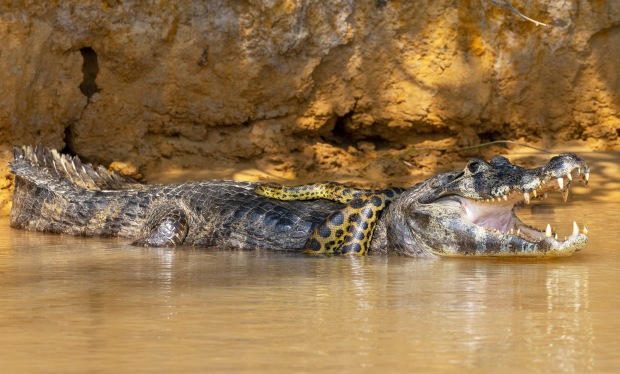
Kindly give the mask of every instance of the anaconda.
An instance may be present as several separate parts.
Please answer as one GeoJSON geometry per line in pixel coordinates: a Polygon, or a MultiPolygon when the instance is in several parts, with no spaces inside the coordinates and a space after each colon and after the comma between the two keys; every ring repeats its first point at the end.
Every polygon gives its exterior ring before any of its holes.
{"type": "Polygon", "coordinates": [[[406,189],[365,190],[329,183],[292,187],[269,184],[229,181],[207,181],[162,185],[143,184],[82,162],[78,159],[46,148],[26,146],[15,150],[10,166],[16,177],[10,221],[12,228],[76,235],[128,238],[134,245],[153,246],[187,245],[236,249],[255,249],[305,251],[311,253],[396,253],[413,256],[518,256],[541,257],[568,256],[587,244],[587,230],[580,231],[575,222],[571,235],[562,240],[549,228],[540,230],[525,224],[517,217],[515,206],[558,190],[566,197],[571,183],[579,180],[588,181],[590,168],[583,159],[570,152],[553,157],[545,166],[527,169],[512,164],[504,156],[497,156],[489,162],[473,158],[463,170],[440,174],[406,189]]]}
{"type": "Polygon", "coordinates": [[[321,225],[314,230],[306,244],[304,254],[330,254],[337,253],[344,254],[355,253],[360,255],[367,252],[370,244],[377,220],[382,210],[395,198],[399,196],[403,190],[398,187],[392,187],[382,190],[365,190],[349,187],[333,182],[323,182],[314,184],[290,187],[273,184],[265,184],[259,185],[254,189],[257,194],[282,200],[310,200],[319,198],[337,201],[344,204],[343,208],[330,214],[321,225]]]}

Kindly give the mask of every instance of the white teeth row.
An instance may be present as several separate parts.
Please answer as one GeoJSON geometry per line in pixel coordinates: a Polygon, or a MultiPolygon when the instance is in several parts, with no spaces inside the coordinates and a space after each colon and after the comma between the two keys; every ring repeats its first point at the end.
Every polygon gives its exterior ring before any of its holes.
{"type": "MultiPolygon", "coordinates": [[[[565,186],[563,178],[556,178],[560,190],[562,194],[563,200],[566,204],[568,198],[569,192],[569,188],[564,189],[565,186]]],[[[529,204],[531,199],[530,197],[530,193],[526,192],[523,195],[526,204],[529,204]]],[[[587,184],[589,180],[589,173],[584,173],[584,178],[587,184]]],[[[566,176],[569,181],[572,181],[572,175],[569,173],[567,173],[566,176]]],[[[538,195],[536,189],[531,192],[534,197],[538,195]]],[[[544,193],[543,198],[547,199],[547,193],[544,193]]],[[[538,188],[542,189],[543,187],[541,184],[538,188]]]]}
{"type": "MultiPolygon", "coordinates": [[[[531,200],[531,196],[535,197],[533,198],[538,198],[539,196],[537,192],[535,190],[531,192],[531,194],[528,192],[523,193],[523,197],[526,203],[529,204],[531,200]]],[[[485,202],[495,202],[493,201],[501,202],[501,200],[508,201],[508,195],[503,195],[503,196],[495,198],[490,198],[482,200],[480,201],[485,202]]],[[[545,193],[539,197],[541,198],[542,199],[546,199],[548,195],[545,193]]],[[[568,194],[568,192],[565,193],[568,194]]]]}
{"type": "MultiPolygon", "coordinates": [[[[567,202],[569,191],[568,187],[564,189],[565,186],[563,178],[556,178],[560,190],[562,194],[564,202],[567,202]]],[[[535,189],[530,192],[523,192],[523,198],[527,205],[531,200],[531,195],[535,198],[538,197],[538,193],[536,189],[535,189]]],[[[508,201],[509,193],[500,197],[495,198],[493,197],[482,200],[482,202],[501,202],[501,200],[508,201]]],[[[584,178],[587,185],[589,178],[589,173],[584,173],[584,178]]],[[[572,181],[572,175],[569,173],[567,173],[567,177],[569,181],[572,181]]],[[[542,195],[543,200],[547,198],[547,192],[542,195]]],[[[544,186],[541,184],[538,188],[543,190],[544,186]]]]}
{"type": "MultiPolygon", "coordinates": [[[[589,172],[585,172],[584,174],[583,172],[583,180],[585,181],[585,185],[587,186],[589,181],[589,177],[590,173],[589,172]]],[[[566,175],[567,179],[572,182],[573,178],[570,172],[569,171],[566,175]]],[[[558,178],[558,183],[561,190],[563,187],[563,180],[560,180],[563,178],[558,178]]],[[[577,170],[577,175],[581,174],[581,170],[579,167],[577,170]]]]}
{"type": "MultiPolygon", "coordinates": [[[[585,172],[582,176],[583,180],[585,181],[585,185],[587,186],[589,181],[589,177],[590,173],[589,172],[585,172]]],[[[564,189],[564,182],[563,178],[556,178],[560,190],[564,189]]],[[[570,183],[573,179],[571,172],[566,173],[566,177],[570,183]]],[[[581,170],[579,167],[577,170],[577,175],[581,175],[581,170]]]]}
{"type": "MultiPolygon", "coordinates": [[[[508,194],[500,197],[495,198],[493,197],[481,200],[479,201],[484,202],[496,202],[494,201],[501,202],[502,200],[507,201],[508,201],[508,194]]],[[[531,199],[530,197],[530,193],[526,192],[523,195],[525,201],[529,204],[531,199]]],[[[538,197],[538,193],[535,190],[531,192],[534,198],[538,197]]],[[[547,197],[547,193],[545,193],[539,197],[543,198],[541,199],[546,199],[547,197]]]]}
{"type": "MultiPolygon", "coordinates": [[[[498,234],[507,234],[521,236],[521,231],[518,227],[517,230],[512,229],[508,232],[504,232],[496,229],[490,228],[485,228],[486,230],[491,231],[498,234]]],[[[549,238],[553,237],[557,242],[558,236],[556,232],[551,228],[550,224],[548,224],[545,231],[545,237],[549,238]]],[[[573,225],[573,231],[571,237],[577,237],[580,233],[579,227],[574,220],[573,225]]],[[[581,232],[582,234],[587,235],[589,230],[584,226],[581,232]]],[[[567,237],[564,237],[565,242],[567,239],[567,237]]]]}
{"type": "MultiPolygon", "coordinates": [[[[545,236],[548,238],[554,237],[556,241],[558,238],[558,236],[551,227],[550,224],[548,224],[545,231],[545,236]]],[[[575,221],[573,223],[573,231],[571,237],[575,237],[579,235],[579,228],[575,221]]],[[[582,232],[584,235],[588,235],[588,230],[584,225],[582,232]]],[[[565,239],[566,241],[566,236],[565,239]]]]}
{"type": "Polygon", "coordinates": [[[481,202],[493,202],[498,201],[496,202],[501,202],[502,198],[505,202],[506,201],[508,200],[508,196],[506,195],[503,196],[495,198],[493,197],[481,200],[481,202]]]}

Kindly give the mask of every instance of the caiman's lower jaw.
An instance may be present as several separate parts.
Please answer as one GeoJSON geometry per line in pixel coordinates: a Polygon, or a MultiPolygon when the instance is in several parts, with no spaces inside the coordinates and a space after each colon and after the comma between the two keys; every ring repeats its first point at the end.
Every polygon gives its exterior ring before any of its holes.
{"type": "MultiPolygon", "coordinates": [[[[584,226],[581,232],[576,222],[573,222],[572,235],[559,237],[548,224],[545,230],[540,230],[525,224],[516,216],[514,208],[515,204],[524,203],[529,204],[532,198],[545,199],[548,191],[557,191],[561,192],[566,203],[570,183],[562,183],[563,179],[549,181],[532,191],[521,192],[517,190],[500,197],[481,200],[475,200],[455,195],[445,197],[435,202],[439,203],[444,199],[459,202],[462,209],[461,217],[466,226],[470,226],[468,231],[473,232],[478,240],[487,241],[487,251],[456,253],[452,255],[503,256],[542,257],[557,257],[568,256],[584,247],[587,242],[588,229],[584,226]]],[[[440,255],[451,255],[447,252],[440,255]]]]}

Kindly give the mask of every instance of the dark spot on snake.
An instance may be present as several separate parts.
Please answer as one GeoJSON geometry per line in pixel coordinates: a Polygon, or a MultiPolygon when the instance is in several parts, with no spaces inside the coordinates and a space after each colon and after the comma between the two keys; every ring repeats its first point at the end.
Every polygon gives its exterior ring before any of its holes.
{"type": "Polygon", "coordinates": [[[342,212],[337,212],[335,213],[329,217],[329,221],[334,225],[342,225],[340,224],[344,223],[344,216],[342,212]]]}
{"type": "Polygon", "coordinates": [[[307,244],[307,249],[314,251],[320,251],[321,249],[321,244],[314,238],[313,238],[309,240],[307,244]]]}
{"type": "Polygon", "coordinates": [[[375,206],[378,207],[382,205],[383,204],[383,200],[378,196],[373,196],[370,198],[370,202],[375,206]]]}
{"type": "Polygon", "coordinates": [[[361,252],[361,247],[359,243],[353,243],[342,247],[342,253],[346,253],[353,252],[357,253],[361,252]]]}
{"type": "Polygon", "coordinates": [[[358,213],[353,213],[355,214],[350,215],[349,220],[350,223],[358,223],[362,221],[363,221],[358,213]]]}
{"type": "Polygon", "coordinates": [[[330,228],[326,226],[324,226],[320,228],[318,232],[321,237],[326,238],[330,237],[332,233],[330,228]]]}
{"type": "Polygon", "coordinates": [[[363,200],[359,198],[352,199],[349,203],[350,206],[355,209],[358,209],[364,206],[364,204],[363,200]]]}
{"type": "Polygon", "coordinates": [[[361,214],[365,217],[369,219],[373,217],[374,213],[374,211],[369,207],[365,207],[361,212],[361,214]]]}
{"type": "Polygon", "coordinates": [[[355,239],[362,241],[365,237],[364,232],[362,231],[356,231],[352,233],[355,239]]]}

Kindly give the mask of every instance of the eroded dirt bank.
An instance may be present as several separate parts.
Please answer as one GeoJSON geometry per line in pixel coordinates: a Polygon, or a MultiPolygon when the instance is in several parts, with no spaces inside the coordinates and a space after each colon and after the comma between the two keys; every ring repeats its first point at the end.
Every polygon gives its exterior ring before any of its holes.
{"type": "Polygon", "coordinates": [[[0,173],[0,202],[5,213],[12,183],[6,165],[14,145],[41,143],[105,165],[117,161],[114,167],[158,181],[217,177],[301,181],[331,179],[366,185],[416,180],[422,175],[451,168],[470,156],[488,157],[507,150],[502,145],[459,151],[429,150],[425,148],[460,148],[505,138],[545,148],[561,149],[567,141],[577,142],[582,149],[618,150],[620,83],[618,64],[620,52],[620,2],[609,0],[512,3],[530,16],[550,25],[539,27],[485,1],[340,1],[204,2],[187,0],[146,5],[131,1],[37,3],[0,5],[0,83],[0,173]]]}

